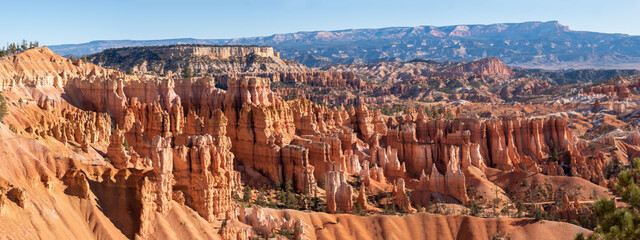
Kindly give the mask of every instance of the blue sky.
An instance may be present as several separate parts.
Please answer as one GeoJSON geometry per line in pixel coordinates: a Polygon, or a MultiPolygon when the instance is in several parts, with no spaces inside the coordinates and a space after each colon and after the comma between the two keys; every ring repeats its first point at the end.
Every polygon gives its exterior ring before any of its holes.
{"type": "Polygon", "coordinates": [[[175,1],[159,0],[85,0],[81,1],[61,0],[14,0],[10,1],[4,0],[0,12],[0,46],[12,41],[35,40],[48,45],[68,43],[80,43],[95,40],[133,39],[138,40],[180,38],[225,38],[259,36],[300,31],[329,30],[401,26],[475,24],[484,24],[508,22],[539,21],[557,20],[575,30],[583,30],[640,35],[640,0],[605,1],[601,0],[558,0],[518,1],[488,0],[484,1],[470,0],[429,1],[397,0],[314,0],[252,0],[218,1],[192,0],[175,1]]]}

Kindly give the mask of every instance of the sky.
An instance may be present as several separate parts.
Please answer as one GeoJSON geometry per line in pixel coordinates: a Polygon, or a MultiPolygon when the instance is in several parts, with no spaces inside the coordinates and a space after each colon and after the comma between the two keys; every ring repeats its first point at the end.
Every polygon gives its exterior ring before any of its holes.
{"type": "Polygon", "coordinates": [[[440,26],[463,24],[483,24],[557,20],[571,29],[611,33],[623,33],[640,36],[640,0],[617,0],[613,1],[597,0],[533,0],[484,0],[451,0],[431,1],[397,0],[231,0],[220,1],[210,0],[183,0],[179,1],[155,0],[2,0],[0,12],[0,46],[25,39],[47,45],[88,42],[95,40],[142,40],[184,38],[214,39],[259,36],[302,31],[308,31],[431,25],[440,26]]]}

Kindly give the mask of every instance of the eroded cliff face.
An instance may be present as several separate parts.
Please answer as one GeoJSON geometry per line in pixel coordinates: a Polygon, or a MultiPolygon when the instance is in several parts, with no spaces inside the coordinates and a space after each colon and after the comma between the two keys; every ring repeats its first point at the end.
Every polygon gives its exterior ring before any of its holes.
{"type": "Polygon", "coordinates": [[[506,77],[507,78],[513,75],[513,72],[507,67],[506,67],[502,61],[495,57],[485,58],[475,61],[471,62],[452,68],[449,72],[453,74],[469,75],[490,76],[506,77]]]}
{"type": "MultiPolygon", "coordinates": [[[[213,59],[227,59],[233,57],[245,57],[251,55],[256,55],[262,57],[279,57],[279,53],[274,51],[272,47],[244,46],[219,46],[178,45],[174,46],[163,46],[151,47],[146,48],[160,57],[163,58],[176,55],[184,55],[207,56],[213,59]]],[[[127,49],[122,49],[116,53],[121,56],[130,54],[136,50],[136,48],[129,48],[127,49]]]]}
{"type": "MultiPolygon", "coordinates": [[[[4,61],[2,84],[5,88],[3,94],[12,98],[20,98],[20,104],[11,108],[12,113],[6,122],[18,133],[36,137],[55,150],[53,155],[68,155],[67,151],[80,160],[65,168],[57,168],[64,173],[59,177],[68,187],[66,193],[88,200],[95,193],[97,203],[105,212],[104,218],[115,223],[112,228],[130,238],[137,236],[145,238],[181,231],[174,226],[159,232],[157,217],[175,214],[185,214],[185,206],[197,212],[199,216],[183,227],[191,227],[198,222],[197,218],[213,223],[223,220],[235,219],[235,206],[230,198],[240,187],[240,174],[234,170],[234,156],[231,152],[231,141],[227,134],[227,119],[221,109],[208,106],[209,101],[223,94],[213,89],[203,89],[196,87],[208,85],[206,79],[195,81],[185,79],[177,83],[172,79],[160,79],[136,78],[81,62],[73,63],[43,48],[30,50],[16,56],[13,62],[4,61]],[[183,104],[180,94],[190,97],[183,104]],[[59,143],[69,148],[59,148],[59,143]]],[[[247,236],[244,230],[232,228],[225,230],[226,237],[247,236]]]]}
{"type": "Polygon", "coordinates": [[[174,194],[178,191],[184,196],[184,200],[186,205],[191,207],[207,220],[212,221],[216,219],[230,219],[234,217],[235,210],[231,198],[233,192],[240,183],[239,173],[233,171],[233,154],[229,152],[230,142],[225,135],[219,135],[214,138],[210,135],[197,135],[189,137],[186,145],[177,146],[173,149],[173,153],[175,161],[174,173],[175,177],[174,194]]]}
{"type": "MultiPolygon", "coordinates": [[[[409,80],[422,79],[428,77],[451,77],[470,76],[477,76],[481,78],[489,78],[496,77],[504,79],[513,75],[513,72],[501,61],[497,58],[494,57],[490,58],[485,58],[466,63],[446,62],[439,62],[419,59],[408,62],[382,62],[367,64],[339,65],[326,67],[325,70],[338,71],[348,70],[369,76],[373,79],[379,79],[387,81],[409,80]]],[[[447,80],[443,78],[439,80],[447,80]]]]}
{"type": "Polygon", "coordinates": [[[80,60],[74,61],[58,56],[46,47],[41,47],[29,50],[22,53],[0,58],[0,90],[4,90],[10,87],[19,85],[32,86],[48,86],[61,87],[65,86],[70,79],[81,76],[85,76],[91,73],[97,75],[107,75],[116,71],[101,68],[92,64],[86,64],[80,60]]]}
{"type": "MultiPolygon", "coordinates": [[[[72,63],[44,49],[34,49],[18,55],[15,61],[2,58],[0,81],[10,100],[10,115],[5,121],[16,128],[17,134],[12,133],[3,125],[1,130],[13,138],[19,134],[32,137],[29,147],[48,152],[39,158],[40,166],[25,160],[23,165],[30,165],[28,179],[38,179],[38,191],[49,189],[79,198],[85,214],[94,216],[91,223],[109,234],[146,238],[169,237],[229,221],[230,225],[219,232],[226,238],[244,238],[250,235],[249,225],[254,227],[254,232],[273,230],[275,226],[301,229],[303,221],[272,221],[259,223],[264,214],[258,209],[246,214],[232,200],[243,184],[235,167],[254,172],[269,185],[291,181],[296,192],[326,195],[328,212],[353,212],[355,207],[368,208],[365,189],[372,192],[393,191],[393,204],[413,212],[412,202],[423,206],[434,199],[465,204],[474,196],[467,189],[491,185],[485,173],[493,168],[559,175],[579,176],[587,179],[602,178],[602,161],[581,156],[588,143],[573,136],[565,117],[555,116],[532,118],[520,117],[485,119],[431,119],[420,111],[407,110],[405,115],[389,117],[363,104],[347,110],[342,107],[328,108],[304,99],[286,101],[271,89],[269,78],[239,76],[226,79],[227,90],[217,88],[215,78],[174,78],[127,75],[80,62],[72,63]],[[162,216],[172,216],[185,221],[166,222],[162,216]],[[362,181],[359,192],[351,185],[353,181],[362,181]],[[23,61],[29,61],[35,67],[22,67],[23,61]],[[235,224],[238,220],[250,225],[235,224]]],[[[0,196],[8,196],[21,206],[35,194],[18,174],[21,165],[2,177],[16,180],[12,192],[0,196]]],[[[637,148],[640,137],[635,134],[625,141],[630,152],[637,148]]],[[[203,231],[206,236],[217,237],[219,227],[203,231]]],[[[446,110],[454,118],[457,111],[446,110]]],[[[72,236],[86,237],[83,232],[72,236]]],[[[26,157],[10,155],[19,159],[26,157]]]]}
{"type": "Polygon", "coordinates": [[[175,45],[171,46],[158,46],[109,49],[87,57],[90,61],[102,66],[118,69],[123,72],[129,72],[137,74],[150,74],[168,77],[179,77],[187,67],[191,69],[191,73],[197,76],[236,73],[306,72],[308,68],[298,63],[285,60],[280,58],[280,54],[271,47],[249,46],[241,46],[185,45],[175,45]]]}

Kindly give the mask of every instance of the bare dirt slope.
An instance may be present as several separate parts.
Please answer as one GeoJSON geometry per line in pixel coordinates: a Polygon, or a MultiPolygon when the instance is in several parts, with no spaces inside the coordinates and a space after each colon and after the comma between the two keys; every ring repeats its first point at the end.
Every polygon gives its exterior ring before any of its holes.
{"type": "Polygon", "coordinates": [[[574,225],[566,223],[546,221],[537,221],[527,218],[518,219],[502,218],[482,218],[467,216],[438,215],[426,213],[420,213],[404,216],[389,216],[383,215],[371,217],[363,217],[354,215],[340,214],[311,213],[289,210],[279,210],[265,209],[265,213],[273,216],[282,217],[287,214],[293,219],[300,219],[306,224],[305,229],[307,236],[312,236],[318,239],[338,239],[342,240],[353,239],[408,239],[419,240],[442,239],[492,239],[498,232],[504,232],[511,236],[511,239],[572,239],[577,233],[589,233],[590,231],[574,225]]]}

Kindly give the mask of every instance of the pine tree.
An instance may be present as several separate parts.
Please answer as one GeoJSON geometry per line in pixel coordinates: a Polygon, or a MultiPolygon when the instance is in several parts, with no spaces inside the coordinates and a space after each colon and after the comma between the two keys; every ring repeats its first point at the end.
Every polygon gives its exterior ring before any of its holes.
{"type": "Polygon", "coordinates": [[[189,78],[193,77],[193,70],[188,66],[186,66],[183,71],[182,76],[183,74],[183,78],[189,78]]]}
{"type": "Polygon", "coordinates": [[[23,40],[21,46],[20,44],[21,51],[24,51],[29,49],[28,44],[26,40],[23,40]]]}
{"type": "Polygon", "coordinates": [[[640,230],[636,227],[640,225],[640,184],[636,183],[640,180],[640,158],[633,159],[633,168],[622,171],[618,177],[618,182],[616,185],[616,190],[621,196],[623,201],[628,203],[628,207],[617,208],[613,200],[609,199],[602,199],[596,202],[593,207],[593,211],[598,224],[594,230],[594,234],[587,239],[640,239],[640,230]]]}
{"type": "Polygon", "coordinates": [[[245,186],[243,190],[243,201],[248,202],[251,200],[251,188],[249,186],[245,186]]]}
{"type": "Polygon", "coordinates": [[[13,54],[17,53],[17,48],[15,44],[16,43],[12,43],[10,44],[9,44],[8,48],[9,54],[13,54]]]}

